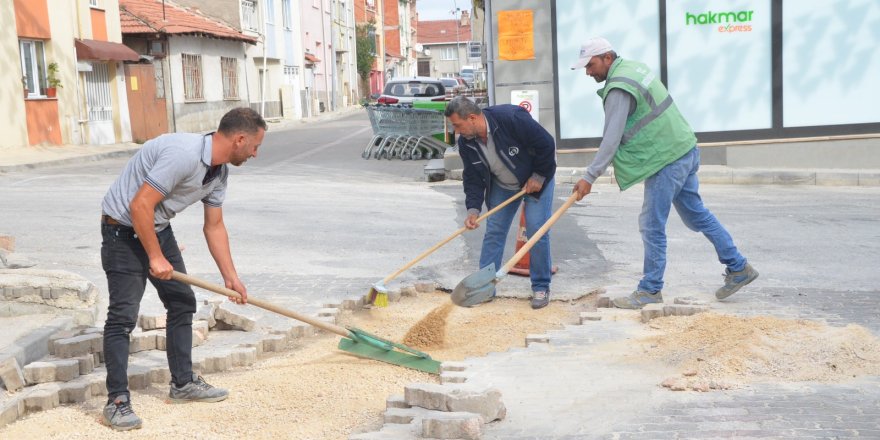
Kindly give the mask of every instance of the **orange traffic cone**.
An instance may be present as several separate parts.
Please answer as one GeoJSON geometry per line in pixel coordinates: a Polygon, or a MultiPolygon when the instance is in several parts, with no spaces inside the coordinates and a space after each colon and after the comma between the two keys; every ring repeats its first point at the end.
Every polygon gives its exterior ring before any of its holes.
{"type": "MultiPolygon", "coordinates": [[[[525,277],[530,276],[530,251],[522,257],[508,273],[525,277]]],[[[523,247],[528,240],[526,233],[525,206],[525,202],[522,203],[520,227],[518,229],[516,247],[517,252],[523,247]]],[[[557,265],[551,268],[551,274],[555,274],[558,269],[557,265]]]]}

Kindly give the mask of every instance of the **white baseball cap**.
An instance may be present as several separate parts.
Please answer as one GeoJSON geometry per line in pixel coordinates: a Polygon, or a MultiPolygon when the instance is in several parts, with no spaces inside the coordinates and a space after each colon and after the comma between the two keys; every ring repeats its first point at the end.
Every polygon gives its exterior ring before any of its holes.
{"type": "Polygon", "coordinates": [[[611,44],[605,39],[601,37],[593,37],[582,44],[579,54],[579,58],[577,62],[571,66],[571,70],[584,68],[592,57],[595,56],[600,55],[613,50],[611,44]]]}

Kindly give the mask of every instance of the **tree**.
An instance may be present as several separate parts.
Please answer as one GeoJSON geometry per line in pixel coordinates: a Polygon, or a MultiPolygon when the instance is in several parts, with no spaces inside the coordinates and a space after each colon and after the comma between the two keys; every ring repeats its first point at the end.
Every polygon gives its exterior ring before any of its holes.
{"type": "Polygon", "coordinates": [[[376,57],[375,25],[372,21],[367,23],[359,24],[356,27],[356,48],[357,72],[362,80],[366,80],[369,76],[376,57]]]}

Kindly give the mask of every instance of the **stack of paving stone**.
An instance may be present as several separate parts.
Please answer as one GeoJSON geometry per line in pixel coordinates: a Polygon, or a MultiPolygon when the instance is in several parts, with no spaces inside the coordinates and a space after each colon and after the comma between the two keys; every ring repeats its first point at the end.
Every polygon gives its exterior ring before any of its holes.
{"type": "MultiPolygon", "coordinates": [[[[0,394],[0,427],[10,423],[29,413],[51,409],[62,404],[83,402],[91,398],[106,395],[102,328],[81,326],[73,329],[57,332],[48,339],[48,355],[21,367],[18,360],[12,356],[0,360],[0,379],[7,392],[0,394]]],[[[288,319],[286,327],[265,328],[257,325],[265,316],[258,309],[241,307],[222,300],[207,300],[194,315],[193,328],[193,370],[199,373],[209,373],[225,371],[235,367],[252,365],[262,354],[286,350],[293,339],[314,336],[317,332],[314,327],[288,319]],[[252,316],[245,315],[241,310],[247,310],[252,316]]],[[[171,380],[165,353],[165,315],[144,314],[138,317],[138,325],[130,335],[129,386],[131,390],[144,389],[153,384],[165,385],[171,380]]],[[[318,312],[318,318],[334,324],[340,308],[346,307],[352,309],[363,306],[361,298],[352,298],[337,304],[326,304],[318,312]]]]}
{"type": "Polygon", "coordinates": [[[352,435],[349,440],[374,440],[391,438],[408,439],[427,438],[472,440],[481,438],[483,424],[503,419],[506,415],[506,409],[501,399],[501,393],[498,389],[474,387],[463,383],[465,363],[445,362],[441,365],[441,384],[416,383],[405,386],[404,396],[393,396],[387,399],[383,426],[379,431],[352,435]]]}

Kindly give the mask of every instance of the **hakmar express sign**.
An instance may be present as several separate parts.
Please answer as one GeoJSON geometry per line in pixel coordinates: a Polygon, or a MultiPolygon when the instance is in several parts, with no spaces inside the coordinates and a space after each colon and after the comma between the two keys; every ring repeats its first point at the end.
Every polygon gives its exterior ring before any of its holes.
{"type": "Polygon", "coordinates": [[[719,12],[708,11],[703,13],[697,13],[685,12],[685,26],[698,25],[717,25],[717,31],[721,33],[746,32],[752,32],[752,26],[751,24],[754,11],[750,10],[745,10],[741,11],[719,12]]]}

